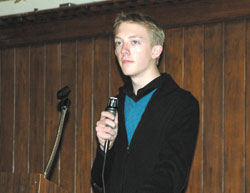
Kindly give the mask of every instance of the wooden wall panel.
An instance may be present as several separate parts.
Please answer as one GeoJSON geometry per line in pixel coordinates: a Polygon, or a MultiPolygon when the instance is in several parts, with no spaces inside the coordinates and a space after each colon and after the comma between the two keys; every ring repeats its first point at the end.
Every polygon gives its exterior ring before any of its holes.
{"type": "Polygon", "coordinates": [[[245,81],[246,91],[246,96],[245,94],[246,101],[246,105],[245,103],[246,109],[245,119],[246,123],[246,130],[245,139],[246,144],[245,151],[246,157],[245,161],[246,165],[245,171],[246,177],[246,182],[245,180],[246,187],[245,191],[246,193],[250,193],[250,155],[249,151],[250,147],[250,118],[249,120],[250,114],[250,53],[250,22],[248,21],[247,20],[246,29],[246,54],[246,74],[245,72],[246,77],[245,81]]]}
{"type": "Polygon", "coordinates": [[[94,42],[91,38],[87,40],[82,40],[77,42],[77,149],[76,178],[76,192],[87,193],[91,192],[90,181],[90,173],[93,160],[93,140],[95,143],[95,139],[93,136],[94,131],[93,129],[94,125],[93,120],[93,100],[94,102],[93,93],[93,87],[94,82],[93,77],[94,47],[94,42]]]}
{"type": "Polygon", "coordinates": [[[60,179],[60,183],[61,183],[63,188],[71,192],[74,192],[75,184],[74,185],[75,177],[75,148],[76,150],[75,135],[76,128],[75,126],[76,114],[75,108],[76,110],[76,84],[75,84],[77,76],[76,75],[76,56],[77,58],[76,51],[77,51],[76,46],[76,42],[75,41],[71,42],[66,42],[61,44],[61,83],[62,87],[66,86],[66,85],[70,87],[71,91],[69,98],[71,102],[68,112],[68,119],[66,116],[66,124],[64,128],[63,138],[62,142],[61,151],[60,179]]]}
{"type": "Polygon", "coordinates": [[[224,122],[225,147],[225,193],[238,192],[243,193],[245,185],[244,174],[244,126],[245,92],[244,88],[245,66],[245,21],[235,22],[225,23],[225,39],[224,66],[225,70],[224,75],[225,80],[224,97],[225,98],[224,105],[224,122]]]}
{"type": "MultiPolygon", "coordinates": [[[[101,111],[105,110],[106,107],[108,102],[108,97],[111,95],[110,90],[110,67],[111,63],[110,58],[110,50],[111,50],[110,46],[110,42],[108,38],[109,37],[99,37],[95,39],[94,50],[95,55],[94,56],[94,125],[93,129],[95,129],[95,125],[96,121],[100,119],[100,115],[101,111]]],[[[96,149],[96,143],[94,143],[94,149],[96,149]]],[[[95,135],[95,130],[94,133],[95,135]]]]}
{"type": "MultiPolygon", "coordinates": [[[[60,60],[61,54],[61,45],[58,43],[54,43],[52,44],[48,44],[46,47],[46,78],[45,83],[46,81],[45,90],[45,140],[46,138],[45,145],[45,161],[47,165],[47,163],[50,155],[54,145],[58,129],[58,124],[60,116],[57,110],[58,100],[56,94],[59,88],[61,88],[61,64],[60,60]]],[[[60,161],[59,157],[56,158],[58,158],[55,166],[51,177],[52,181],[58,184],[60,184],[60,175],[59,171],[60,161]]]]}
{"type": "Polygon", "coordinates": [[[1,171],[12,172],[13,170],[13,143],[14,121],[15,121],[14,116],[14,107],[15,95],[14,91],[15,77],[15,62],[14,64],[15,58],[15,49],[11,48],[12,49],[5,49],[1,51],[1,107],[1,119],[0,126],[1,124],[0,133],[0,148],[2,155],[4,159],[0,159],[0,169],[1,171]]]}
{"type": "Polygon", "coordinates": [[[165,47],[166,45],[165,51],[166,55],[165,60],[165,68],[167,73],[169,73],[180,86],[183,86],[184,68],[184,35],[183,30],[185,28],[175,28],[171,29],[168,29],[166,33],[166,38],[165,47]]]}
{"type": "Polygon", "coordinates": [[[30,167],[29,171],[32,173],[41,173],[45,170],[44,155],[44,138],[45,140],[44,131],[44,119],[45,113],[44,111],[45,93],[45,47],[44,45],[39,45],[35,46],[31,46],[30,49],[30,116],[30,132],[29,136],[30,136],[29,142],[30,146],[29,147],[29,167],[30,167]]]}
{"type": "Polygon", "coordinates": [[[216,24],[212,24],[205,26],[204,43],[204,130],[203,134],[204,144],[203,163],[204,193],[223,193],[223,173],[224,175],[223,166],[224,166],[223,161],[223,23],[218,23],[216,24]]]}
{"type": "Polygon", "coordinates": [[[29,132],[30,128],[29,121],[30,117],[29,116],[29,112],[30,108],[29,101],[30,75],[29,64],[29,47],[21,47],[16,49],[16,73],[15,86],[16,84],[15,91],[15,132],[14,139],[15,141],[14,146],[14,156],[15,154],[14,161],[15,159],[14,168],[15,166],[14,172],[24,172],[29,171],[29,160],[28,155],[30,143],[29,145],[29,132]]]}
{"type": "Polygon", "coordinates": [[[189,187],[187,193],[191,193],[202,192],[202,165],[203,143],[203,125],[202,118],[203,114],[202,101],[203,103],[202,95],[202,91],[203,61],[203,55],[204,43],[203,45],[204,33],[203,26],[195,26],[193,27],[189,27],[185,28],[184,35],[184,88],[192,92],[192,94],[196,97],[199,102],[200,106],[200,126],[197,145],[195,155],[191,172],[191,176],[189,182],[189,187]]]}

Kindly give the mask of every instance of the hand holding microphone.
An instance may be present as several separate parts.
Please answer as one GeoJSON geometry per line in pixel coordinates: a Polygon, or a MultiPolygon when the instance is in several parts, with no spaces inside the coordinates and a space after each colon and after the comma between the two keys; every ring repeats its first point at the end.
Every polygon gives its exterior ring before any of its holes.
{"type": "Polygon", "coordinates": [[[113,97],[110,97],[109,100],[107,107],[101,114],[101,117],[99,121],[97,121],[96,128],[97,136],[102,149],[105,153],[112,147],[114,142],[117,135],[118,128],[117,127],[118,123],[118,119],[117,112],[118,102],[117,98],[113,97]]]}

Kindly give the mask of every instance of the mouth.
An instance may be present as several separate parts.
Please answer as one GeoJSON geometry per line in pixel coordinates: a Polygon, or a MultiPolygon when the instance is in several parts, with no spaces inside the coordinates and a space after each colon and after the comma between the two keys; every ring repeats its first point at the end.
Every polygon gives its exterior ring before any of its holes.
{"type": "Polygon", "coordinates": [[[126,59],[123,59],[122,62],[122,64],[129,64],[134,62],[134,61],[126,59]]]}

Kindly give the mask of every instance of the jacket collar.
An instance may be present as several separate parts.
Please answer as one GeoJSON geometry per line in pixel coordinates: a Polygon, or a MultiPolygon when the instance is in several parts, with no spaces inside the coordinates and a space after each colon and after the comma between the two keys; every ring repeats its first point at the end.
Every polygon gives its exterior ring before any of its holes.
{"type": "Polygon", "coordinates": [[[150,92],[155,89],[164,89],[166,93],[167,92],[171,92],[178,88],[179,87],[175,82],[170,75],[166,73],[162,73],[161,75],[153,80],[145,86],[142,88],[138,90],[137,95],[134,94],[133,89],[132,83],[131,79],[129,79],[125,82],[124,86],[119,89],[120,91],[120,93],[122,93],[128,96],[134,100],[134,101],[138,101],[150,92]]]}

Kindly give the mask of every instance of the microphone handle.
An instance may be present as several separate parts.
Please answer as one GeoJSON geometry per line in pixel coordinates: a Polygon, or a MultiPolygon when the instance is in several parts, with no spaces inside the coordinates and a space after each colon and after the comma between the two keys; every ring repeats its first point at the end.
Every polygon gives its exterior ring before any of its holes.
{"type": "MultiPolygon", "coordinates": [[[[114,115],[115,117],[117,109],[112,107],[107,107],[106,110],[107,111],[114,115]]],[[[109,147],[110,141],[108,140],[106,140],[104,146],[104,153],[107,153],[109,147]]]]}

